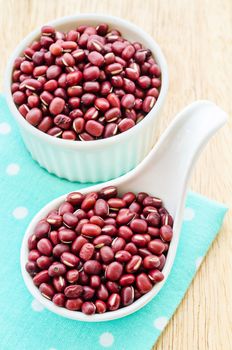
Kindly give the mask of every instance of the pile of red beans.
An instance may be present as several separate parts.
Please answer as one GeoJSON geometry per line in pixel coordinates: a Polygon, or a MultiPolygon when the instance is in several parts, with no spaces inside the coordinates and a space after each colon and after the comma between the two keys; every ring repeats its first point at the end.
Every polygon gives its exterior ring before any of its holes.
{"type": "Polygon", "coordinates": [[[96,27],[82,25],[77,28],[66,33],[60,32],[49,26],[42,27],[40,37],[24,50],[23,56],[15,59],[11,88],[14,102],[22,116],[32,125],[51,136],[73,140],[86,141],[110,137],[128,130],[142,120],[155,104],[158,97],[161,83],[161,71],[149,49],[145,48],[138,42],[130,42],[124,38],[118,30],[110,29],[107,24],[101,24],[96,27]]]}
{"type": "Polygon", "coordinates": [[[79,310],[88,315],[116,310],[129,305],[152,289],[153,285],[163,280],[164,277],[162,273],[173,232],[173,219],[162,205],[162,200],[142,192],[136,194],[129,192],[119,196],[116,187],[110,186],[102,189],[98,192],[92,192],[85,195],[75,192],[68,194],[65,201],[57,209],[50,212],[43,220],[39,221],[28,241],[29,254],[26,269],[43,296],[52,301],[55,305],[75,311],[79,310]]]}

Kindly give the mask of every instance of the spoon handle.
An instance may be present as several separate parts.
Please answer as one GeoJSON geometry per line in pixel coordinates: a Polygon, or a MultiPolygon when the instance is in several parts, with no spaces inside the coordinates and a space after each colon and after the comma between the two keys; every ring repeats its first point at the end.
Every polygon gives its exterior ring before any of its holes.
{"type": "Polygon", "coordinates": [[[128,181],[124,178],[125,182],[124,184],[125,188],[138,189],[149,192],[154,188],[153,192],[162,198],[172,215],[176,215],[177,209],[183,208],[187,189],[187,185],[194,165],[200,153],[205,145],[218,129],[224,125],[227,119],[227,114],[212,102],[204,100],[200,100],[191,104],[179,113],[161,137],[156,145],[140,165],[135,168],[130,174],[128,181]]]}

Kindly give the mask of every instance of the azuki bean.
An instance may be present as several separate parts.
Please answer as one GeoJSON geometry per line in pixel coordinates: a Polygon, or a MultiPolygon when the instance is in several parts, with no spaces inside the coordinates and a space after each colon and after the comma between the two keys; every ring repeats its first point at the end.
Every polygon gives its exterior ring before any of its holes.
{"type": "Polygon", "coordinates": [[[171,227],[172,226],[167,225],[163,225],[160,229],[160,235],[163,240],[167,242],[171,241],[173,235],[173,231],[171,227]]]}
{"type": "Polygon", "coordinates": [[[53,296],[52,301],[55,305],[60,307],[64,307],[65,303],[65,297],[63,293],[57,293],[53,296]]]}
{"type": "Polygon", "coordinates": [[[51,242],[47,238],[43,238],[39,240],[37,244],[37,247],[40,253],[44,254],[42,255],[50,256],[52,254],[52,250],[53,248],[51,242]]]}
{"type": "Polygon", "coordinates": [[[61,259],[60,257],[61,262],[69,267],[76,267],[78,264],[80,259],[73,254],[69,252],[63,252],[61,255],[61,259]]]}
{"type": "Polygon", "coordinates": [[[157,283],[162,281],[164,278],[164,277],[163,273],[156,269],[153,269],[149,271],[148,276],[153,283],[157,283]]]}
{"type": "Polygon", "coordinates": [[[83,302],[84,301],[80,298],[75,298],[77,299],[68,299],[65,304],[65,307],[70,310],[72,311],[76,311],[81,309],[83,302]]]}
{"type": "Polygon", "coordinates": [[[50,300],[52,299],[55,293],[54,288],[50,285],[46,283],[42,283],[41,285],[40,283],[39,289],[42,295],[46,298],[50,300]]]}
{"type": "Polygon", "coordinates": [[[95,313],[96,309],[96,307],[93,302],[84,302],[82,305],[81,309],[83,313],[85,313],[87,315],[91,315],[95,313]]]}
{"type": "Polygon", "coordinates": [[[100,300],[96,300],[95,303],[96,309],[99,314],[106,312],[107,308],[106,303],[104,301],[100,300]]]}
{"type": "Polygon", "coordinates": [[[123,306],[127,306],[133,303],[134,299],[134,288],[132,286],[128,286],[123,288],[122,287],[121,294],[121,301],[123,305],[123,306]]]}
{"type": "Polygon", "coordinates": [[[107,264],[113,261],[114,257],[114,253],[112,249],[108,246],[103,246],[100,250],[100,255],[103,262],[107,264]]]}
{"type": "Polygon", "coordinates": [[[152,289],[152,285],[148,277],[145,273],[142,273],[137,276],[136,277],[136,285],[140,293],[144,294],[148,292],[152,289]]]}
{"type": "Polygon", "coordinates": [[[64,289],[64,293],[67,298],[73,299],[77,298],[81,296],[83,292],[83,287],[80,285],[74,284],[69,286],[68,286],[64,289]]]}
{"type": "Polygon", "coordinates": [[[77,282],[79,278],[79,271],[75,269],[70,269],[72,270],[67,271],[66,276],[67,281],[72,284],[73,283],[77,282]]]}
{"type": "Polygon", "coordinates": [[[116,293],[112,293],[114,294],[111,294],[107,302],[108,309],[111,311],[117,310],[119,308],[121,299],[119,295],[116,293]]]}
{"type": "Polygon", "coordinates": [[[34,284],[37,286],[41,285],[43,283],[47,283],[49,281],[50,277],[47,270],[43,270],[43,271],[38,272],[33,279],[34,284]]]}
{"type": "Polygon", "coordinates": [[[89,275],[99,275],[102,269],[102,268],[101,264],[97,261],[93,260],[89,260],[85,262],[83,267],[85,272],[89,275]]]}
{"type": "Polygon", "coordinates": [[[107,289],[102,283],[97,290],[97,296],[99,299],[104,300],[104,301],[108,299],[109,294],[107,289]]]}
{"type": "Polygon", "coordinates": [[[158,257],[154,255],[149,255],[145,257],[143,261],[143,265],[145,269],[151,269],[159,267],[160,263],[160,261],[158,257]]]}
{"type": "Polygon", "coordinates": [[[118,262],[113,262],[107,266],[105,273],[106,278],[111,281],[117,281],[121,277],[123,270],[123,265],[118,262]]]}

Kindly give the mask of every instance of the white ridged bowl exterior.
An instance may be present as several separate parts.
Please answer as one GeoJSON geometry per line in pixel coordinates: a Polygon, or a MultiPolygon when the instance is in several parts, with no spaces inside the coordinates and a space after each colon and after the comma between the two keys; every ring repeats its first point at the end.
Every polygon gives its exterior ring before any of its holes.
{"type": "Polygon", "coordinates": [[[11,91],[11,81],[14,59],[21,55],[26,46],[39,37],[40,29],[36,30],[27,36],[18,46],[9,60],[5,77],[5,93],[8,106],[12,114],[19,125],[22,137],[26,146],[34,159],[44,168],[49,172],[58,176],[72,181],[85,182],[95,182],[106,181],[126,173],[140,163],[145,157],[154,144],[155,138],[156,125],[168,90],[168,73],[166,61],[160,48],[149,35],[133,24],[116,17],[96,14],[84,14],[68,17],[66,17],[50,22],[56,29],[65,31],[82,24],[96,25],[103,22],[107,23],[112,27],[119,29],[126,38],[133,41],[138,41],[151,50],[162,71],[162,84],[159,97],[155,105],[151,111],[138,125],[123,133],[110,138],[100,140],[85,142],[65,140],[56,138],[48,135],[40,131],[28,123],[20,114],[13,101],[11,91]]]}

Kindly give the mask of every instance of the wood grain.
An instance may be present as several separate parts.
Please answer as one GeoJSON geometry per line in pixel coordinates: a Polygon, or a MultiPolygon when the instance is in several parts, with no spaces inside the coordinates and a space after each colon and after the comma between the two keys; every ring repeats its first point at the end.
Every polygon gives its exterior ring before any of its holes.
{"type": "MultiPolygon", "coordinates": [[[[57,17],[85,12],[112,14],[130,20],[152,35],[161,46],[167,58],[170,75],[170,88],[160,128],[160,132],[164,130],[173,116],[187,104],[196,99],[210,99],[216,102],[230,114],[232,114],[231,90],[232,72],[231,66],[232,54],[232,0],[199,0],[195,1],[181,0],[172,1],[144,0],[78,0],[14,0],[0,0],[0,30],[1,53],[0,68],[2,84],[5,67],[8,58],[17,43],[30,31],[48,21],[57,17]]],[[[232,261],[232,242],[230,229],[232,225],[232,219],[229,212],[223,227],[180,306],[153,350],[232,350],[232,275],[231,271],[232,261]]],[[[217,200],[225,203],[230,206],[232,202],[232,159],[231,155],[232,143],[232,122],[231,117],[228,123],[212,140],[198,162],[192,178],[191,185],[192,189],[217,200]]]]}

